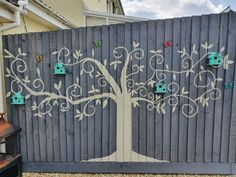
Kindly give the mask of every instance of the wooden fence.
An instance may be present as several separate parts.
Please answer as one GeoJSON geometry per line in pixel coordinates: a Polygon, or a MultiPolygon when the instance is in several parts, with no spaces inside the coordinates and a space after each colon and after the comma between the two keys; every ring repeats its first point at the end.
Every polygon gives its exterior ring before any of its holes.
{"type": "Polygon", "coordinates": [[[155,173],[201,173],[236,174],[236,108],[236,91],[233,86],[235,78],[236,38],[236,13],[230,12],[226,13],[124,24],[97,27],[93,27],[38,33],[31,33],[16,35],[8,35],[3,37],[4,51],[5,83],[7,108],[9,121],[22,128],[21,139],[21,148],[25,171],[94,172],[155,173]],[[19,93],[24,97],[25,104],[11,103],[19,93]],[[219,63],[212,66],[209,58],[212,54],[219,59],[219,63]],[[156,93],[158,84],[166,87],[167,93],[156,93]],[[62,74],[65,67],[66,73],[62,74]]]}

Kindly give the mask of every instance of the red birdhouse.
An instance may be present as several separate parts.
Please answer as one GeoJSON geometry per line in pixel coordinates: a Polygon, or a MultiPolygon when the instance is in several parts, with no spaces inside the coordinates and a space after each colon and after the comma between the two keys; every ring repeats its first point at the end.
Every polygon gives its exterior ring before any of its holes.
{"type": "Polygon", "coordinates": [[[170,41],[166,41],[163,43],[164,47],[172,47],[172,42],[170,41]]]}

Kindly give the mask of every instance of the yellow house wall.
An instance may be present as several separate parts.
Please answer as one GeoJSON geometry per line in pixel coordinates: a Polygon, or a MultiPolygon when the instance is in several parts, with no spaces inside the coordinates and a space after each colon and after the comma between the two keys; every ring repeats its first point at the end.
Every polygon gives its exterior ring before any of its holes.
{"type": "Polygon", "coordinates": [[[89,8],[88,9],[88,10],[102,12],[107,12],[107,0],[84,0],[85,7],[89,8]]]}
{"type": "Polygon", "coordinates": [[[106,20],[104,18],[92,17],[87,17],[86,21],[86,25],[89,26],[96,26],[105,25],[106,24],[106,20]]]}
{"type": "MultiPolygon", "coordinates": [[[[45,3],[53,9],[65,17],[65,18],[69,20],[73,23],[78,26],[84,26],[83,6],[83,0],[47,0],[43,0],[44,4],[45,3]]],[[[93,0],[91,1],[95,1],[97,0],[93,0]]]]}
{"type": "MultiPolygon", "coordinates": [[[[2,39],[2,35],[13,34],[25,33],[25,29],[22,18],[21,16],[21,22],[20,26],[15,28],[1,33],[0,38],[0,54],[1,52],[0,61],[0,78],[2,78],[2,83],[0,87],[0,100],[4,100],[6,100],[5,97],[5,84],[4,86],[5,80],[4,76],[3,61],[3,52],[2,39]]],[[[27,16],[25,16],[25,22],[28,32],[38,32],[54,30],[55,28],[50,27],[43,24],[35,21],[27,16]]],[[[7,102],[1,103],[1,101],[0,102],[0,112],[3,112],[7,109],[4,109],[7,102]]]]}

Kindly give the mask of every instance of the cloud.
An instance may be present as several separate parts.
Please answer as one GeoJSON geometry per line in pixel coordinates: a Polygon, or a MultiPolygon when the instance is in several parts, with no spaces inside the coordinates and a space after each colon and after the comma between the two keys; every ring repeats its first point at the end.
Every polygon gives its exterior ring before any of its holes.
{"type": "Polygon", "coordinates": [[[134,16],[143,17],[154,19],[161,18],[167,18],[185,16],[197,15],[202,14],[217,13],[223,10],[224,8],[223,4],[219,4],[217,5],[212,2],[212,0],[122,0],[122,3],[124,7],[126,15],[134,16]]]}

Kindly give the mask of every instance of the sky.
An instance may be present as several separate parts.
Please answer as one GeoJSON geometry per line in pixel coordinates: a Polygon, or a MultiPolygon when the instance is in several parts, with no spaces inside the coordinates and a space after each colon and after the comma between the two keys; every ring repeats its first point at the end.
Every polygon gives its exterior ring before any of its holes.
{"type": "Polygon", "coordinates": [[[236,10],[236,0],[121,0],[124,8],[125,14],[130,16],[145,17],[143,18],[157,19],[168,18],[186,16],[198,15],[202,14],[217,13],[221,12],[225,8],[230,5],[233,10],[236,10]]]}

